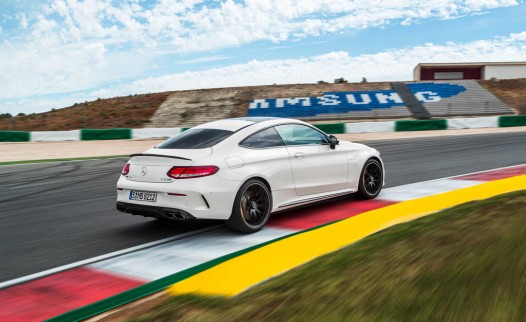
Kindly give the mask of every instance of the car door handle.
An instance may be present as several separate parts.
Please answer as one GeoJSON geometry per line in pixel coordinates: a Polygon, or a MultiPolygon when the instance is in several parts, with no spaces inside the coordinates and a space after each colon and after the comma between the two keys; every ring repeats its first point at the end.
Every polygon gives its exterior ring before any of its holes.
{"type": "Polygon", "coordinates": [[[293,157],[298,158],[303,158],[305,155],[305,153],[299,152],[293,155],[295,156],[293,157]]]}

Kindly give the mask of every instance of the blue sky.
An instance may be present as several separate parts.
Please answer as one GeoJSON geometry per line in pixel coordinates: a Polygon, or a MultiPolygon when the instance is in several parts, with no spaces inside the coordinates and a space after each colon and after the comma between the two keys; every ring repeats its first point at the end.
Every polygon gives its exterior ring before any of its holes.
{"type": "Polygon", "coordinates": [[[129,0],[125,1],[63,0],[36,1],[22,0],[18,1],[0,0],[0,84],[0,113],[29,113],[45,111],[99,98],[171,90],[265,84],[306,83],[343,77],[351,81],[360,81],[364,76],[370,81],[411,80],[413,67],[419,62],[526,61],[526,3],[518,0],[436,0],[432,1],[400,0],[371,1],[359,0],[257,0],[235,1],[170,0],[151,1],[129,0]]]}

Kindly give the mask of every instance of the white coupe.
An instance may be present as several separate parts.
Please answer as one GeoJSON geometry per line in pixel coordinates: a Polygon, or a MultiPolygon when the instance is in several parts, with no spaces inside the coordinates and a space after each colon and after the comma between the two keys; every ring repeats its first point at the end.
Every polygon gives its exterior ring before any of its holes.
{"type": "Polygon", "coordinates": [[[324,133],[308,123],[292,119],[259,117],[228,119],[208,123],[191,128],[141,154],[131,155],[117,184],[117,209],[122,212],[168,220],[215,219],[225,220],[228,228],[246,233],[258,231],[265,225],[271,213],[343,195],[355,193],[362,198],[374,198],[379,194],[384,183],[384,167],[378,151],[362,144],[340,141],[335,137],[324,133]]]}

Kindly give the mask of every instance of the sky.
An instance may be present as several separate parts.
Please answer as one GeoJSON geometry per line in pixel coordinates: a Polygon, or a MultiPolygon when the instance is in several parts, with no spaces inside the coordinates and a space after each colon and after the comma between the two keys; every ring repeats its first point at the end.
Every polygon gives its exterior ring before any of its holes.
{"type": "Polygon", "coordinates": [[[395,81],[412,80],[413,67],[422,62],[516,61],[526,61],[526,2],[522,0],[435,0],[431,1],[393,0],[170,0],[100,0],[0,0],[0,113],[38,113],[100,98],[177,90],[252,85],[330,82],[341,76],[351,82],[359,82],[364,77],[369,81],[395,81]]]}

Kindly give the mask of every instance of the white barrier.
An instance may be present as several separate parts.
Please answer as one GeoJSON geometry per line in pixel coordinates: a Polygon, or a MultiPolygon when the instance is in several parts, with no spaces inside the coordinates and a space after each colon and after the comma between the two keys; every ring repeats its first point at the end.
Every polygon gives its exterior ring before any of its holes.
{"type": "Polygon", "coordinates": [[[345,133],[360,133],[383,132],[395,132],[395,121],[387,121],[385,122],[368,122],[346,123],[345,126],[345,133]]]}
{"type": "Polygon", "coordinates": [[[138,139],[159,138],[167,138],[172,137],[176,135],[181,132],[181,128],[144,128],[140,129],[132,129],[132,139],[138,139]]]}
{"type": "Polygon", "coordinates": [[[70,131],[41,131],[31,132],[31,142],[40,141],[80,141],[80,130],[72,130],[70,131]]]}
{"type": "MultiPolygon", "coordinates": [[[[487,128],[495,128],[499,127],[499,116],[490,116],[492,117],[464,118],[447,119],[448,129],[464,129],[487,128]]],[[[396,121],[385,121],[381,122],[367,122],[345,123],[345,133],[362,133],[395,132],[395,125],[396,121]]],[[[80,140],[80,130],[72,130],[70,131],[43,131],[31,132],[31,141],[76,141],[80,140]]],[[[169,138],[181,133],[182,128],[142,128],[140,129],[132,129],[132,139],[142,139],[169,138]]]]}
{"type": "Polygon", "coordinates": [[[498,122],[499,116],[494,116],[492,117],[466,118],[462,118],[448,119],[448,129],[463,129],[484,128],[488,128],[499,127],[499,120],[498,122]]]}

